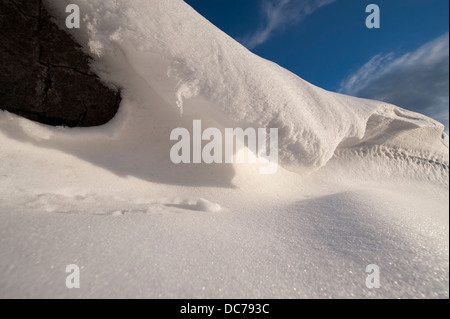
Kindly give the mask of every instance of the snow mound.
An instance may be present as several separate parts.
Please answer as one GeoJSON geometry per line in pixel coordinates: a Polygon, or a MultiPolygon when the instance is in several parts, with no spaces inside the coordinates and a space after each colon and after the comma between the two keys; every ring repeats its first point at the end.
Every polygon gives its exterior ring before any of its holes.
{"type": "Polygon", "coordinates": [[[213,213],[218,212],[222,210],[222,208],[219,204],[213,203],[207,200],[203,199],[199,199],[196,206],[199,211],[209,212],[213,213]]]}
{"type": "MultiPolygon", "coordinates": [[[[146,90],[151,89],[166,102],[166,108],[176,109],[179,114],[212,120],[217,126],[228,127],[279,128],[279,162],[288,169],[298,172],[311,172],[323,166],[333,157],[337,148],[343,145],[347,148],[370,144],[384,145],[390,148],[400,149],[415,157],[434,160],[448,168],[448,137],[443,138],[444,126],[433,120],[384,103],[354,98],[325,91],[304,81],[297,76],[273,63],[256,56],[211,24],[181,0],[136,0],[132,2],[120,2],[113,0],[77,0],[47,1],[61,24],[64,20],[66,4],[77,3],[83,14],[82,28],[70,31],[95,61],[93,67],[105,82],[122,88],[125,96],[144,96],[146,90]]],[[[150,113],[156,111],[148,100],[143,106],[150,113]]]]}

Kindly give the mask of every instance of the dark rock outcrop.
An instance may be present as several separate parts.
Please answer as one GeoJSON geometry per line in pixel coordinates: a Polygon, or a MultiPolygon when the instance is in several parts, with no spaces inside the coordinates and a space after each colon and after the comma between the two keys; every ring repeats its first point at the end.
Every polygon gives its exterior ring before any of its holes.
{"type": "Polygon", "coordinates": [[[0,0],[0,108],[25,117],[32,120],[51,125],[80,126],[96,126],[106,123],[116,114],[120,101],[120,93],[113,91],[104,85],[89,69],[89,59],[82,51],[81,47],[64,31],[59,29],[52,21],[41,0],[0,0]]]}

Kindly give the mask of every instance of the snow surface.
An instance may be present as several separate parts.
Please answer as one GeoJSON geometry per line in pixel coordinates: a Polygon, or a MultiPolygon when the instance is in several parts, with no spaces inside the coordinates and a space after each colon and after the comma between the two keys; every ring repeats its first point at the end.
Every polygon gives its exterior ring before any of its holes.
{"type": "Polygon", "coordinates": [[[384,103],[327,92],[308,83],[286,70],[253,54],[211,24],[181,0],[57,0],[47,0],[59,25],[64,26],[66,4],[73,3],[80,5],[83,20],[81,29],[69,31],[93,59],[92,67],[106,84],[122,91],[123,100],[117,116],[108,124],[94,128],[55,128],[35,123],[5,112],[0,114],[0,297],[79,297],[268,298],[336,297],[389,298],[426,297],[449,298],[449,146],[443,125],[424,116],[384,103]],[[172,164],[169,155],[172,143],[169,138],[171,130],[178,127],[191,128],[193,119],[201,119],[204,127],[279,128],[280,170],[274,175],[259,175],[258,164],[172,164]],[[68,290],[65,286],[65,266],[77,263],[81,269],[81,289],[68,290]],[[381,289],[370,290],[365,287],[365,267],[376,263],[381,269],[381,289]]]}

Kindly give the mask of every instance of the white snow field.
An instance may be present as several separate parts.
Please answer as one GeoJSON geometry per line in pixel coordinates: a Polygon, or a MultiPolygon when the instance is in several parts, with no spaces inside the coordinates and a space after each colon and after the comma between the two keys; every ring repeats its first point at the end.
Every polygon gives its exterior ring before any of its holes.
{"type": "Polygon", "coordinates": [[[449,298],[449,141],[442,125],[424,116],[381,102],[359,99],[325,91],[308,83],[286,70],[253,54],[211,24],[181,0],[46,0],[58,24],[64,27],[66,4],[77,3],[82,11],[81,29],[70,29],[71,33],[93,59],[92,67],[106,84],[121,89],[123,99],[117,116],[107,125],[94,128],[55,128],[35,123],[6,112],[0,112],[0,297],[87,298],[399,298],[449,298]],[[170,132],[177,127],[192,128],[193,119],[201,119],[203,127],[232,128],[279,128],[279,168],[275,175],[260,175],[258,164],[173,164],[170,159],[170,132]],[[69,264],[79,265],[81,286],[78,290],[65,288],[66,268],[69,264]],[[379,265],[381,288],[366,288],[366,265],[379,265]]]}

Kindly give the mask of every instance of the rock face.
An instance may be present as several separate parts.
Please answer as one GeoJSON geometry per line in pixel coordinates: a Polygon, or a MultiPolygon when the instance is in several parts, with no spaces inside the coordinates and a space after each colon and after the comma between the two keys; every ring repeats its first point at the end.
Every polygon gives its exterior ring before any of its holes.
{"type": "Polygon", "coordinates": [[[99,78],[89,70],[89,58],[82,52],[81,48],[66,32],[59,29],[52,21],[41,0],[0,0],[0,108],[38,122],[51,125],[80,126],[96,126],[108,122],[116,113],[120,103],[120,93],[113,91],[100,82],[99,78]]]}

